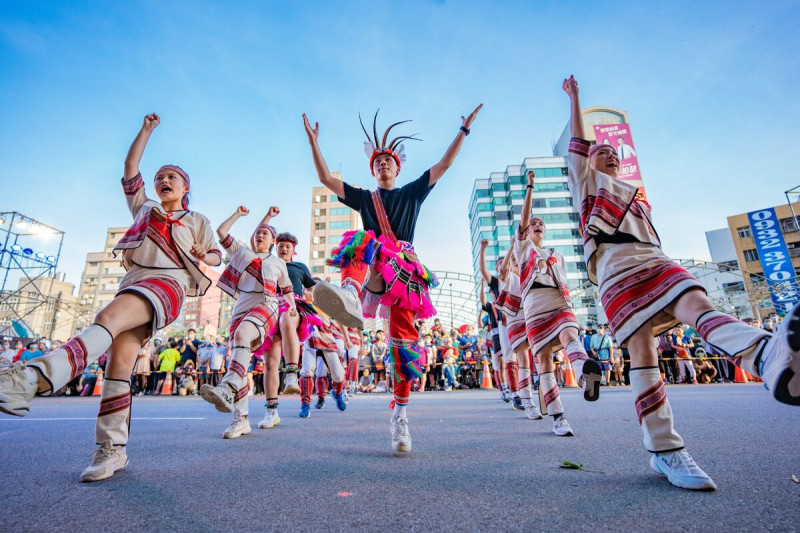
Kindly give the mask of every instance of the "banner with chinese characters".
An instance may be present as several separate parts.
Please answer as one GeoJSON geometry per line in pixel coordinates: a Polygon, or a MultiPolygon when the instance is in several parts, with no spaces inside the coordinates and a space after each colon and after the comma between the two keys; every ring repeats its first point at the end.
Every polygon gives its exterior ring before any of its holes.
{"type": "Polygon", "coordinates": [[[605,144],[613,147],[616,151],[619,159],[620,167],[618,177],[620,180],[625,181],[639,188],[640,194],[643,199],[646,199],[643,183],[636,153],[629,124],[602,124],[593,126],[597,145],[605,144]]]}
{"type": "Polygon", "coordinates": [[[764,272],[764,276],[770,289],[773,304],[777,313],[785,315],[800,299],[800,289],[798,285],[794,269],[781,229],[780,222],[773,207],[748,213],[748,217],[759,258],[764,272]]]}

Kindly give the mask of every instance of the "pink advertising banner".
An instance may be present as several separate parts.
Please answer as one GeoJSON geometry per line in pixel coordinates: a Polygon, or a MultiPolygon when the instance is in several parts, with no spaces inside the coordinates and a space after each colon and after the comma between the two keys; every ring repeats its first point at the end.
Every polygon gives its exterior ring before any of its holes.
{"type": "Polygon", "coordinates": [[[644,197],[644,189],[636,153],[629,124],[608,124],[606,125],[594,125],[595,136],[597,144],[606,144],[612,146],[617,152],[620,162],[620,166],[619,179],[630,183],[638,187],[642,196],[644,197]]]}

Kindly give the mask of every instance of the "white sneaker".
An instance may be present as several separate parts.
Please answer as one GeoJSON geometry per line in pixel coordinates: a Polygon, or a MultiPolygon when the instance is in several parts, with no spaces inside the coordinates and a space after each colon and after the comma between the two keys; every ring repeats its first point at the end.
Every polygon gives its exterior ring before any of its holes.
{"type": "Polygon", "coordinates": [[[283,394],[295,394],[300,393],[300,389],[298,381],[298,377],[296,372],[290,372],[285,375],[283,394]]]}
{"type": "Polygon", "coordinates": [[[260,421],[258,425],[259,429],[269,429],[274,427],[281,422],[277,409],[270,409],[268,408],[266,412],[265,417],[260,421]]]}
{"type": "Polygon", "coordinates": [[[507,403],[510,402],[511,398],[509,391],[504,389],[501,389],[501,400],[507,403]]]}
{"type": "Polygon", "coordinates": [[[339,321],[347,327],[362,329],[364,328],[364,320],[361,303],[356,294],[352,291],[332,284],[327,282],[319,282],[314,286],[313,295],[313,303],[325,313],[335,320],[339,321]]]}
{"type": "Polygon", "coordinates": [[[224,383],[215,387],[205,383],[200,390],[200,396],[208,402],[213,404],[218,411],[225,413],[233,413],[234,394],[230,387],[224,383]]]}
{"type": "Polygon", "coordinates": [[[772,337],[765,348],[759,366],[759,374],[766,387],[777,401],[800,407],[800,305],[798,305],[784,318],[777,331],[772,337]]]}
{"type": "Polygon", "coordinates": [[[390,426],[392,445],[394,452],[409,452],[411,449],[411,440],[409,431],[407,418],[392,416],[390,426]]]}
{"type": "Polygon", "coordinates": [[[251,433],[251,427],[247,416],[235,417],[233,421],[223,433],[223,439],[233,439],[251,433]]]}
{"type": "Polygon", "coordinates": [[[27,368],[23,362],[17,362],[10,366],[3,366],[0,370],[0,411],[15,416],[24,416],[28,414],[31,401],[35,395],[38,389],[35,370],[27,368]]]}
{"type": "Polygon", "coordinates": [[[538,407],[532,402],[530,402],[530,405],[525,406],[524,410],[526,415],[528,419],[533,420],[537,420],[542,419],[542,415],[538,407]]]}
{"type": "Polygon", "coordinates": [[[81,477],[81,482],[91,482],[103,480],[112,476],[115,472],[124,468],[129,464],[124,445],[116,447],[107,443],[100,446],[94,453],[91,465],[82,472],[81,477]]]}
{"type": "Polygon", "coordinates": [[[650,465],[654,472],[667,477],[670,483],[678,487],[693,490],[715,490],[716,486],[712,479],[701,469],[698,467],[690,455],[684,450],[662,454],[652,454],[650,461],[650,465]]]}
{"type": "Polygon", "coordinates": [[[562,416],[554,422],[553,427],[553,431],[556,435],[561,436],[574,436],[574,433],[570,425],[564,416],[562,416]]]}

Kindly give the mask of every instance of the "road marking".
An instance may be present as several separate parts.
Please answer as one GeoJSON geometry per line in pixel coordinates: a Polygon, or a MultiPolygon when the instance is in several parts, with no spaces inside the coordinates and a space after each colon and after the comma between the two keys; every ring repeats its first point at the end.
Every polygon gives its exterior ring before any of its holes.
{"type": "MultiPolygon", "coordinates": [[[[0,421],[65,421],[88,420],[96,420],[98,417],[73,417],[71,418],[2,418],[0,421]]],[[[205,420],[205,417],[132,417],[133,420],[205,420]]]]}

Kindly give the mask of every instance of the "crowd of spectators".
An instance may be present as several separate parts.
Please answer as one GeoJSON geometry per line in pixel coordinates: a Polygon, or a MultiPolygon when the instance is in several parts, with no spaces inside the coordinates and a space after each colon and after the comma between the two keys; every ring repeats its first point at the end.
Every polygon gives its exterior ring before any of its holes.
{"type": "MultiPolygon", "coordinates": [[[[162,394],[168,381],[172,381],[172,395],[195,395],[203,384],[218,385],[225,373],[230,356],[226,338],[207,334],[200,340],[194,329],[189,329],[184,337],[157,338],[147,343],[139,352],[131,378],[133,392],[137,395],[162,394]]],[[[419,320],[416,324],[420,337],[416,348],[421,355],[418,362],[422,375],[412,384],[415,391],[451,391],[457,389],[479,388],[484,363],[490,364],[490,348],[471,325],[463,325],[458,329],[444,327],[438,318],[430,325],[419,320]]],[[[696,331],[688,325],[680,325],[658,336],[659,367],[666,384],[726,383],[735,381],[734,366],[724,358],[706,352],[696,331]]],[[[621,349],[606,325],[589,323],[581,327],[580,336],[588,355],[601,365],[603,386],[629,385],[630,358],[626,348],[621,349]]],[[[358,364],[359,372],[356,390],[362,393],[390,392],[393,386],[391,369],[387,369],[384,362],[389,348],[385,331],[364,331],[358,364]]],[[[0,350],[0,365],[7,365],[17,361],[26,361],[50,352],[62,343],[57,340],[38,339],[25,345],[20,341],[3,340],[0,350]]],[[[83,374],[56,393],[67,395],[92,395],[100,372],[104,371],[107,358],[105,354],[85,368],[83,374]]],[[[251,387],[251,395],[263,393],[264,349],[253,354],[247,377],[251,387]]],[[[781,317],[773,314],[763,321],[744,319],[754,327],[773,331],[781,321],[781,317]]],[[[561,351],[554,353],[557,383],[564,386],[564,376],[561,370],[565,355],[561,351]]]]}

